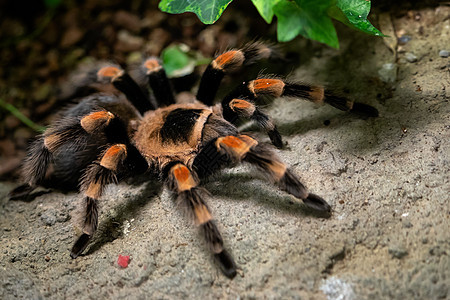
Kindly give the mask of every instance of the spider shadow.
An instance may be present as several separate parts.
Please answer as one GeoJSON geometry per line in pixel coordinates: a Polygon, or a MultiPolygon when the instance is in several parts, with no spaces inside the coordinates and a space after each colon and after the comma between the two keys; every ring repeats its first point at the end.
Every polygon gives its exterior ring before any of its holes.
{"type": "Polygon", "coordinates": [[[292,216],[310,216],[320,218],[327,218],[331,217],[331,213],[317,211],[312,209],[298,200],[292,196],[282,191],[275,185],[270,185],[271,187],[264,189],[251,189],[251,197],[246,193],[238,192],[241,191],[248,191],[252,181],[256,179],[263,181],[267,181],[259,176],[252,176],[251,173],[243,172],[244,173],[232,174],[224,174],[222,173],[207,181],[204,185],[213,197],[218,196],[230,199],[233,201],[247,201],[249,200],[264,206],[274,211],[286,213],[292,216]],[[233,186],[233,189],[222,188],[213,184],[215,181],[222,182],[226,182],[226,186],[233,186]],[[280,195],[278,191],[285,194],[286,195],[280,195]]]}
{"type": "MultiPolygon", "coordinates": [[[[299,117],[299,119],[294,121],[277,124],[278,129],[282,137],[301,136],[313,130],[319,130],[328,131],[341,130],[351,131],[356,138],[353,139],[347,143],[340,143],[342,148],[348,147],[361,149],[365,149],[374,146],[376,141],[375,137],[377,133],[373,127],[374,122],[379,122],[380,118],[372,118],[354,113],[336,111],[331,107],[326,107],[314,109],[308,107],[313,113],[306,117],[299,117]],[[352,124],[353,122],[357,122],[361,120],[368,124],[352,124]]],[[[347,139],[348,137],[344,135],[342,138],[347,139]]],[[[324,140],[326,135],[325,134],[323,138],[324,140]]]]}
{"type": "MultiPolygon", "coordinates": [[[[249,200],[262,204],[272,210],[281,211],[293,216],[311,216],[319,218],[329,218],[331,214],[316,211],[301,203],[293,201],[290,195],[281,196],[274,192],[269,194],[267,190],[261,190],[253,191],[251,198],[237,191],[242,190],[248,190],[248,187],[255,178],[248,173],[232,174],[227,174],[219,173],[202,184],[213,196],[220,196],[230,198],[236,201],[249,200]],[[212,183],[217,181],[220,182],[225,182],[229,185],[238,188],[233,190],[214,187],[212,183]]],[[[124,234],[119,229],[125,220],[137,216],[138,212],[154,197],[160,195],[163,189],[163,184],[155,180],[147,180],[140,178],[127,183],[133,185],[147,184],[142,192],[137,195],[123,204],[116,208],[117,213],[113,216],[105,219],[100,223],[94,239],[82,256],[94,254],[106,244],[110,243],[124,234]]],[[[274,184],[272,189],[278,189],[274,184]]]]}
{"type": "MultiPolygon", "coordinates": [[[[18,195],[20,196],[11,195],[11,191],[7,196],[7,197],[9,200],[10,201],[17,201],[29,203],[34,201],[37,198],[44,195],[52,193],[54,191],[51,189],[47,189],[45,190],[41,190],[35,191],[25,195],[18,195]]],[[[70,191],[61,190],[57,190],[60,192],[65,193],[69,192],[70,191]]]]}
{"type": "MultiPolygon", "coordinates": [[[[324,127],[324,123],[329,121],[329,120],[337,117],[338,115],[330,112],[325,114],[313,115],[309,117],[300,117],[296,120],[288,123],[277,124],[278,129],[282,136],[290,136],[306,134],[308,132],[312,130],[324,127]]],[[[333,124],[333,126],[338,126],[337,124],[333,124]]]]}
{"type": "Polygon", "coordinates": [[[137,216],[139,211],[152,200],[152,198],[161,194],[163,184],[155,180],[145,180],[143,175],[127,180],[128,185],[136,186],[145,184],[144,189],[138,194],[127,200],[119,206],[115,208],[116,213],[112,216],[109,216],[100,223],[92,241],[85,252],[81,256],[89,255],[94,253],[100,249],[106,244],[111,242],[123,236],[123,232],[119,229],[125,220],[132,218],[137,216]]]}

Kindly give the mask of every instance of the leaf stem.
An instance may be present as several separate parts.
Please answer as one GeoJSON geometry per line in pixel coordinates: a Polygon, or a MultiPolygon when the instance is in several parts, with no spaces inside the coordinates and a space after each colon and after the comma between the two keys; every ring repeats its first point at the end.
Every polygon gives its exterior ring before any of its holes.
{"type": "Polygon", "coordinates": [[[26,125],[31,128],[37,132],[41,133],[45,131],[46,128],[37,124],[32,121],[22,113],[14,106],[13,105],[6,102],[1,98],[0,99],[0,107],[1,107],[8,111],[26,125]]]}

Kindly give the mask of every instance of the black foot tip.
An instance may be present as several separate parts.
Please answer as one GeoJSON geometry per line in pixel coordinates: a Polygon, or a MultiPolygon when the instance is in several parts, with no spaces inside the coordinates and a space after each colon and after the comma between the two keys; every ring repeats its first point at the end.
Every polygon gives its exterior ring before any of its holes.
{"type": "Polygon", "coordinates": [[[325,200],[318,196],[314,194],[310,193],[307,198],[303,200],[306,205],[311,208],[319,212],[326,213],[330,213],[331,211],[331,207],[325,200]]]}
{"type": "Polygon", "coordinates": [[[231,256],[226,250],[221,250],[223,251],[217,254],[214,254],[215,259],[217,260],[220,265],[221,269],[225,276],[226,276],[231,279],[233,279],[236,275],[237,274],[235,262],[231,256]]]}
{"type": "Polygon", "coordinates": [[[283,143],[282,138],[279,132],[275,129],[276,130],[270,131],[268,133],[269,137],[273,145],[280,149],[283,148],[283,143]]]}
{"type": "Polygon", "coordinates": [[[9,201],[10,200],[18,200],[24,198],[25,198],[35,189],[27,183],[25,183],[15,188],[11,191],[8,194],[9,201]]]}
{"type": "Polygon", "coordinates": [[[75,259],[76,258],[84,251],[88,244],[91,237],[91,236],[85,233],[83,233],[77,240],[72,248],[70,255],[72,259],[75,259]]]}
{"type": "Polygon", "coordinates": [[[353,104],[353,109],[352,107],[351,112],[362,116],[365,117],[378,117],[379,115],[379,113],[377,109],[369,105],[361,103],[357,103],[357,102],[353,104]]]}

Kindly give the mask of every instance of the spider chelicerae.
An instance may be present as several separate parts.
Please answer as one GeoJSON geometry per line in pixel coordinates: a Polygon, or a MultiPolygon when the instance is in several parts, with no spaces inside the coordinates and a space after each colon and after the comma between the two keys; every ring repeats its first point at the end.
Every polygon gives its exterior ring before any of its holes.
{"type": "Polygon", "coordinates": [[[124,178],[147,172],[157,175],[173,193],[177,201],[201,230],[209,248],[225,275],[232,278],[236,275],[236,266],[232,257],[224,247],[221,235],[205,200],[208,194],[201,186],[202,180],[222,169],[243,162],[253,165],[282,190],[303,201],[305,205],[319,212],[330,213],[332,207],[320,197],[309,192],[294,173],[280,160],[269,145],[261,144],[253,137],[240,133],[236,126],[237,121],[244,119],[254,120],[267,133],[273,145],[279,148],[283,145],[282,139],[272,119],[256,106],[260,97],[289,97],[305,99],[317,103],[327,103],[339,109],[369,116],[378,116],[377,110],[369,105],[353,102],[322,87],[287,81],[273,76],[260,76],[256,79],[242,83],[228,93],[219,103],[215,104],[215,97],[223,77],[246,66],[275,55],[273,47],[260,43],[251,43],[238,50],[231,50],[217,56],[207,67],[201,79],[196,97],[191,103],[176,103],[170,82],[159,60],[155,58],[148,58],[139,69],[144,76],[136,81],[117,65],[106,65],[87,73],[85,83],[111,84],[120,92],[91,94],[63,113],[31,146],[23,165],[23,179],[25,183],[12,191],[10,197],[16,199],[26,196],[37,186],[49,180],[61,185],[79,185],[85,200],[85,211],[83,231],[74,244],[70,254],[72,258],[78,257],[88,245],[98,226],[98,203],[106,185],[117,182],[124,178]],[[145,90],[148,83],[152,94],[145,90]]]}

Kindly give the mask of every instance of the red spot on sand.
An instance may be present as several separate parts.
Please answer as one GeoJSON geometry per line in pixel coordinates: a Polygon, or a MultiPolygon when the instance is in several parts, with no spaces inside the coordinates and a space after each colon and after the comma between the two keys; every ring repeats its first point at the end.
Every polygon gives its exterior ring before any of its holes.
{"type": "Polygon", "coordinates": [[[125,256],[119,255],[117,262],[120,267],[124,268],[128,267],[128,265],[130,261],[130,256],[125,256]]]}

